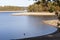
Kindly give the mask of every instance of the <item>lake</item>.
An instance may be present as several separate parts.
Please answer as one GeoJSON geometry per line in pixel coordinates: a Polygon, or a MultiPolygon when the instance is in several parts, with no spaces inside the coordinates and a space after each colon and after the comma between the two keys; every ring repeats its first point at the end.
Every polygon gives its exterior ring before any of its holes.
{"type": "Polygon", "coordinates": [[[0,40],[5,40],[18,39],[25,38],[34,37],[46,35],[54,32],[58,29],[56,28],[55,28],[49,25],[47,25],[43,23],[42,22],[42,18],[37,16],[12,16],[10,15],[14,12],[4,12],[2,13],[1,11],[0,16],[0,40]],[[24,34],[25,32],[25,36],[24,34]]]}

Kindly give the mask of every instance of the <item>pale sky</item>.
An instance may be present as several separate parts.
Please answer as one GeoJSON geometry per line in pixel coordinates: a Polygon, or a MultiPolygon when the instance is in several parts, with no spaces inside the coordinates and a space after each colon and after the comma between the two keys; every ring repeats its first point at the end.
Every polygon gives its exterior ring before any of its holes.
{"type": "Polygon", "coordinates": [[[6,5],[7,7],[7,5],[10,6],[25,6],[25,7],[30,5],[34,3],[36,1],[30,0],[0,0],[0,6],[6,5]]]}

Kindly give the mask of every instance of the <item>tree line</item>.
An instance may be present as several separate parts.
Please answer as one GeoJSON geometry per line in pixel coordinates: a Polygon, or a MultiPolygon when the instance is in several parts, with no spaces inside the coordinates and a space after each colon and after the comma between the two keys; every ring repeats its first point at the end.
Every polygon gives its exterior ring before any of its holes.
{"type": "Polygon", "coordinates": [[[24,8],[23,7],[13,6],[0,6],[0,11],[15,11],[24,10],[24,8]]]}
{"type": "Polygon", "coordinates": [[[60,0],[51,0],[53,1],[49,0],[37,0],[39,1],[35,0],[38,1],[28,7],[28,11],[31,12],[40,12],[45,11],[49,12],[60,11],[60,0]]]}

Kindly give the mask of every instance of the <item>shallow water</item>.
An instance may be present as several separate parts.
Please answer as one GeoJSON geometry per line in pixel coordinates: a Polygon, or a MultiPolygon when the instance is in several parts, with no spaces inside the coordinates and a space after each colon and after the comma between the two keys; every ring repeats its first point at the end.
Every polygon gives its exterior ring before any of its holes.
{"type": "Polygon", "coordinates": [[[34,16],[11,16],[12,12],[9,13],[7,12],[3,13],[0,13],[0,40],[5,40],[16,39],[27,38],[32,37],[41,36],[55,32],[57,29],[51,26],[43,24],[42,22],[42,18],[37,16],[36,17],[34,16]],[[25,32],[25,37],[24,35],[25,32]]]}

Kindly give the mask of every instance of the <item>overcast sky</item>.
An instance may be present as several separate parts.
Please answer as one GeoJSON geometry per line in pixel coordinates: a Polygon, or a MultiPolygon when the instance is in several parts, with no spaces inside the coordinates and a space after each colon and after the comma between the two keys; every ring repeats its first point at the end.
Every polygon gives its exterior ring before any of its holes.
{"type": "Polygon", "coordinates": [[[32,0],[0,0],[0,6],[6,5],[11,6],[9,5],[14,6],[28,6],[34,3],[34,1],[32,0]]]}

